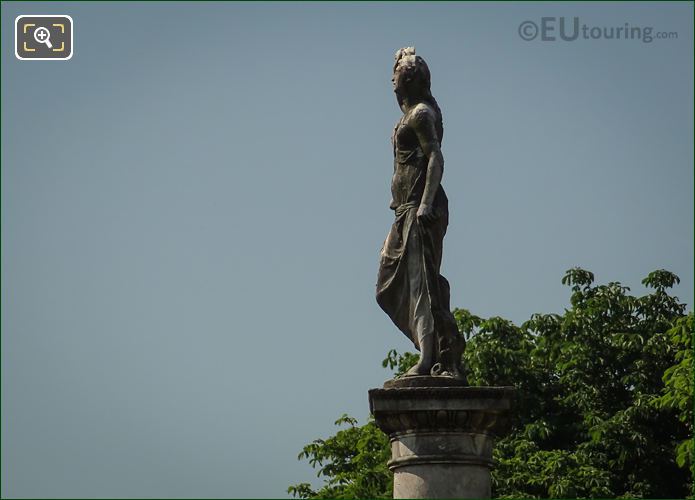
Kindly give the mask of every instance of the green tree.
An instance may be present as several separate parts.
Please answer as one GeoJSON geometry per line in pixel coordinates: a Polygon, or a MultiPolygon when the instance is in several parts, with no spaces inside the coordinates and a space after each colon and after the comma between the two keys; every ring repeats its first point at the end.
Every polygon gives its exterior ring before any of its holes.
{"type": "MultiPolygon", "coordinates": [[[[499,498],[656,498],[681,498],[692,495],[693,453],[692,427],[693,367],[692,345],[693,313],[685,315],[685,305],[666,291],[680,281],[676,275],[664,270],[652,272],[642,282],[654,291],[638,298],[629,294],[629,289],[616,282],[595,286],[593,273],[579,268],[568,270],[562,281],[571,288],[570,307],[562,314],[536,314],[520,326],[499,317],[483,319],[461,308],[454,311],[460,329],[468,339],[464,360],[471,385],[515,385],[520,396],[513,414],[512,432],[498,441],[494,451],[493,494],[499,498]]],[[[299,458],[309,460],[325,483],[317,492],[304,483],[290,487],[288,491],[300,498],[390,498],[393,479],[385,464],[389,457],[388,440],[371,421],[362,427],[345,415],[336,424],[349,426],[326,440],[317,440],[305,447],[299,458]]],[[[417,354],[390,352],[382,364],[400,375],[417,361],[417,354]]]]}
{"type": "Polygon", "coordinates": [[[339,430],[335,435],[324,440],[319,438],[305,447],[299,455],[299,459],[308,459],[310,464],[319,470],[317,475],[325,477],[325,483],[321,489],[314,491],[308,483],[302,483],[288,487],[288,492],[297,497],[304,498],[391,498],[393,476],[386,465],[390,455],[389,441],[386,435],[380,431],[371,419],[365,426],[357,426],[357,419],[344,415],[334,423],[339,426],[346,425],[347,428],[339,430]]]}

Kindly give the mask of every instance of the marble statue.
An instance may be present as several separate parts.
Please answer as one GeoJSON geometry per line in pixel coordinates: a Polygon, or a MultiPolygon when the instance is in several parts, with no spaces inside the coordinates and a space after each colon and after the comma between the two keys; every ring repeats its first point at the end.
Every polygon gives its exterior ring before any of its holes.
{"type": "Polygon", "coordinates": [[[430,73],[427,65],[411,46],[397,51],[393,71],[393,86],[402,115],[395,127],[392,138],[394,158],[394,170],[391,187],[392,197],[390,208],[395,211],[395,219],[381,251],[376,294],[378,304],[421,353],[419,362],[408,371],[405,376],[435,376],[466,380],[460,363],[465,341],[450,310],[450,289],[448,281],[440,274],[443,242],[448,223],[448,199],[441,184],[444,162],[440,148],[443,134],[442,113],[430,90],[430,73]]]}

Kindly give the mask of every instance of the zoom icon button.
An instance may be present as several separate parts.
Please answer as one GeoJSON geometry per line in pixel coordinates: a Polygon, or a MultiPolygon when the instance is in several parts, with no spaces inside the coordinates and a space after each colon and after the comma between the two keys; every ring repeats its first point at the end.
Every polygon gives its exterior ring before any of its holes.
{"type": "Polygon", "coordinates": [[[21,60],[66,60],[71,58],[73,53],[73,21],[71,17],[66,15],[19,15],[15,21],[15,56],[21,60]]]}

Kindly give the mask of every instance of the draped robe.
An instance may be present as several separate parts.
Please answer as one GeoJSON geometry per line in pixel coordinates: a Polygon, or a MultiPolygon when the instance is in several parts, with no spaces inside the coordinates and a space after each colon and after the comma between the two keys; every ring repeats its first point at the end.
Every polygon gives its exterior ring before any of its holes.
{"type": "Polygon", "coordinates": [[[436,218],[431,222],[420,221],[416,216],[425,188],[428,164],[428,158],[422,149],[415,131],[404,116],[395,128],[393,137],[394,161],[394,172],[391,185],[392,197],[390,208],[395,211],[395,220],[381,250],[376,294],[377,302],[397,326],[413,343],[416,349],[420,350],[420,342],[426,335],[436,335],[435,349],[439,370],[456,373],[464,342],[458,331],[455,320],[450,311],[450,294],[449,283],[440,273],[443,242],[448,223],[448,200],[443,188],[439,185],[432,205],[436,218]]]}

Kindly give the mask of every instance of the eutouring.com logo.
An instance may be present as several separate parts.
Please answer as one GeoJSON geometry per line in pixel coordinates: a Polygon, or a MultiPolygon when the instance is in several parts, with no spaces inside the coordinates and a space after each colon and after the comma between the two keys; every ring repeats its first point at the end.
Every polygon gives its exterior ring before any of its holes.
{"type": "Polygon", "coordinates": [[[521,38],[526,41],[538,40],[543,41],[558,41],[571,42],[579,40],[633,40],[649,43],[655,40],[672,39],[678,39],[678,33],[674,31],[663,31],[655,32],[652,26],[634,26],[627,22],[619,26],[593,26],[580,22],[579,17],[568,18],[564,17],[541,17],[538,22],[527,20],[522,22],[518,28],[518,33],[521,38]]]}

